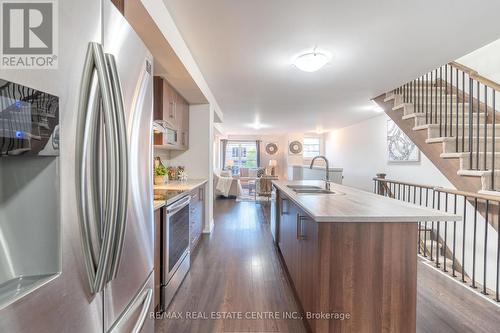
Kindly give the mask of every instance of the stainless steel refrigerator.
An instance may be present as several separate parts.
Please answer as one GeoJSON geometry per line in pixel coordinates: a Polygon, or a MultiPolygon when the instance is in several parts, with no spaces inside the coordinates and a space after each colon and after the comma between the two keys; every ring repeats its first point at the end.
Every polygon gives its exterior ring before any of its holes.
{"type": "Polygon", "coordinates": [[[141,40],[109,0],[58,0],[59,64],[56,70],[0,70],[0,79],[48,93],[59,98],[59,157],[30,156],[0,157],[0,266],[6,273],[0,272],[0,332],[86,332],[152,332],[153,256],[154,239],[152,173],[152,56],[141,40]]]}

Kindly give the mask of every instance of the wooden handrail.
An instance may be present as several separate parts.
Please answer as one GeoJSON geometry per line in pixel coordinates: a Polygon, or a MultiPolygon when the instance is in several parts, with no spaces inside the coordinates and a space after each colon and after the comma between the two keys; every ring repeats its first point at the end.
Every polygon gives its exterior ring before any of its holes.
{"type": "Polygon", "coordinates": [[[454,61],[449,63],[452,67],[456,68],[466,73],[473,79],[497,91],[500,91],[500,84],[497,83],[481,75],[476,71],[466,66],[461,64],[454,61]]]}
{"type": "Polygon", "coordinates": [[[500,202],[500,197],[491,195],[477,193],[473,192],[469,192],[451,189],[440,187],[425,185],[413,183],[398,181],[383,178],[375,177],[372,180],[387,183],[392,183],[400,185],[413,186],[422,188],[427,189],[431,189],[443,193],[454,194],[462,196],[469,198],[474,198],[496,202],[500,202]]]}
{"type": "Polygon", "coordinates": [[[391,180],[383,178],[375,177],[373,179],[374,181],[387,182],[404,185],[411,186],[415,186],[429,189],[433,189],[436,187],[434,186],[425,185],[419,184],[406,182],[391,180]]]}
{"type": "Polygon", "coordinates": [[[458,190],[448,189],[440,187],[435,187],[434,190],[438,192],[452,194],[454,194],[462,196],[469,198],[474,198],[491,201],[498,202],[500,202],[500,197],[491,195],[482,194],[471,192],[462,191],[458,190]]]}
{"type": "Polygon", "coordinates": [[[469,67],[466,66],[455,61],[453,61],[449,63],[451,66],[457,68],[465,73],[470,75],[474,74],[478,74],[478,72],[469,67]]]}

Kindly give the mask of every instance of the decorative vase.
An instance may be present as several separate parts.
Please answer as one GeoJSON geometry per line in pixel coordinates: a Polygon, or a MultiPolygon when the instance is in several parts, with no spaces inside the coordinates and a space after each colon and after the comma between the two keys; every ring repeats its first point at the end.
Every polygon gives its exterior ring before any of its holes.
{"type": "Polygon", "coordinates": [[[157,185],[163,185],[165,182],[165,178],[167,177],[163,176],[155,176],[154,179],[154,184],[157,185]]]}

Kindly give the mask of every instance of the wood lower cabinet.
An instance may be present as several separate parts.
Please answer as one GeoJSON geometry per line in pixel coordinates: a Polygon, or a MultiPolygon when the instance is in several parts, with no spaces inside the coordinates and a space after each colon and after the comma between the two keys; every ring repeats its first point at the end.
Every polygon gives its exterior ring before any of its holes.
{"type": "Polygon", "coordinates": [[[202,185],[197,188],[191,191],[190,214],[190,250],[193,251],[196,247],[203,232],[205,204],[205,185],[202,185]]]}
{"type": "Polygon", "coordinates": [[[383,222],[330,222],[316,222],[280,190],[278,196],[280,200],[280,234],[279,247],[294,288],[308,325],[312,332],[416,332],[417,223],[383,222]],[[306,318],[309,313],[314,317],[306,318]]]}
{"type": "Polygon", "coordinates": [[[154,211],[154,271],[154,305],[155,311],[158,311],[160,307],[160,301],[161,279],[161,236],[162,212],[165,208],[161,208],[154,211]]]}

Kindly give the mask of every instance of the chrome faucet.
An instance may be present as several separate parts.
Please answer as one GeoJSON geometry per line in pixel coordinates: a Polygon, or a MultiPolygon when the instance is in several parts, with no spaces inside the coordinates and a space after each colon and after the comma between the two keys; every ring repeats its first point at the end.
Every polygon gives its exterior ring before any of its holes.
{"type": "Polygon", "coordinates": [[[325,156],[319,155],[317,156],[316,156],[311,160],[310,169],[312,169],[315,161],[317,159],[322,159],[324,160],[326,164],[325,175],[325,189],[329,191],[330,189],[329,170],[329,163],[328,159],[325,156]]]}

